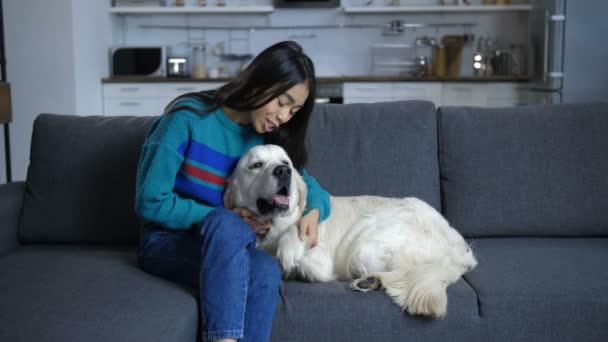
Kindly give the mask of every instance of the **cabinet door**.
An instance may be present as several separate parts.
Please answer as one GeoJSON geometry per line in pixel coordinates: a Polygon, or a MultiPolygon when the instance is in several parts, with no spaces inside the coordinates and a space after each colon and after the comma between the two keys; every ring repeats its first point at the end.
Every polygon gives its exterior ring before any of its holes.
{"type": "Polygon", "coordinates": [[[160,87],[156,84],[150,83],[118,83],[114,84],[103,84],[103,98],[144,98],[149,97],[153,98],[162,94],[162,87],[160,87]]]}
{"type": "Polygon", "coordinates": [[[393,100],[421,100],[433,102],[437,106],[442,106],[442,84],[438,82],[419,83],[407,82],[401,82],[399,83],[392,83],[392,95],[393,100]]]}
{"type": "Polygon", "coordinates": [[[462,83],[450,83],[452,82],[443,84],[442,105],[445,106],[486,106],[486,84],[462,83]]]}
{"type": "Polygon", "coordinates": [[[126,98],[121,98],[117,99],[104,99],[104,115],[109,116],[129,115],[138,116],[156,116],[162,114],[163,110],[167,103],[163,100],[159,99],[148,99],[126,98]]]}
{"type": "Polygon", "coordinates": [[[200,82],[193,83],[189,82],[179,83],[164,82],[160,83],[125,83],[103,84],[103,93],[104,115],[159,115],[163,113],[165,107],[174,99],[179,96],[187,93],[219,88],[223,83],[218,82],[200,82]]]}
{"type": "Polygon", "coordinates": [[[385,82],[348,82],[343,84],[343,100],[345,104],[352,103],[368,103],[392,101],[393,98],[392,93],[392,87],[391,83],[385,82]]]}
{"type": "Polygon", "coordinates": [[[509,107],[523,105],[528,105],[528,86],[516,83],[491,83],[487,85],[487,91],[486,106],[491,107],[509,107]]]}
{"type": "Polygon", "coordinates": [[[203,82],[199,83],[161,83],[157,84],[158,88],[161,90],[162,94],[161,96],[173,99],[179,96],[187,93],[196,92],[207,90],[216,89],[220,87],[223,83],[215,82],[203,82]]]}

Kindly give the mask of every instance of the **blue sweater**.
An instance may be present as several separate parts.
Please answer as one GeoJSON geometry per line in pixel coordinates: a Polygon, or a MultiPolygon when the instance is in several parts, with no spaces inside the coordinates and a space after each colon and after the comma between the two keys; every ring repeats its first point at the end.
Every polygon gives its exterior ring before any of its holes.
{"type": "MultiPolygon", "coordinates": [[[[222,197],[226,184],[226,180],[232,172],[241,156],[254,146],[263,144],[263,137],[254,130],[253,126],[240,126],[228,118],[221,108],[212,112],[201,115],[186,109],[163,115],[152,125],[142,149],[137,172],[135,207],[137,215],[145,220],[159,224],[165,228],[185,230],[202,221],[205,216],[217,207],[223,207],[222,197]]],[[[306,213],[315,207],[320,213],[319,223],[330,215],[329,195],[318,183],[302,169],[302,175],[308,188],[306,213]]],[[[195,99],[184,98],[173,106],[186,105],[203,110],[207,107],[195,99]]]]}

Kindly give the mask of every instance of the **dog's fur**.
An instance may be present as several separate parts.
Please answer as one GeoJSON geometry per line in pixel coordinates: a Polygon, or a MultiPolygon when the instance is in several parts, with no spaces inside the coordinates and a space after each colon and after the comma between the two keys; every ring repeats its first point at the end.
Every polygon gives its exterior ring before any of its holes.
{"type": "Polygon", "coordinates": [[[384,289],[402,309],[412,313],[438,318],[445,316],[447,306],[446,288],[476,266],[477,262],[470,248],[460,234],[433,208],[421,200],[412,197],[399,199],[370,196],[342,197],[330,197],[331,216],[319,225],[318,245],[312,248],[298,238],[298,223],[306,204],[306,186],[283,149],[275,145],[264,145],[253,148],[241,158],[229,181],[224,197],[226,208],[244,207],[254,212],[260,220],[272,219],[272,227],[265,236],[258,236],[257,245],[277,257],[286,278],[297,276],[309,281],[324,282],[335,280],[352,280],[351,289],[362,291],[384,289]]]}

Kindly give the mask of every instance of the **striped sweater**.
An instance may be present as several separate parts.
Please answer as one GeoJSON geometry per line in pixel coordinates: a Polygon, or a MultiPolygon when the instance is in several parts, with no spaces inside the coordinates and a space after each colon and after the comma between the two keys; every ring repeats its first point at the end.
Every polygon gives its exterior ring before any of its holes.
{"type": "MultiPolygon", "coordinates": [[[[187,229],[193,225],[200,223],[207,214],[217,207],[223,206],[222,197],[226,184],[226,180],[234,169],[240,157],[254,146],[263,144],[263,137],[254,130],[253,125],[241,126],[230,120],[220,108],[210,113],[201,115],[186,109],[182,109],[167,115],[162,115],[152,126],[143,145],[137,172],[135,207],[137,215],[144,220],[156,223],[170,229],[187,229]]],[[[306,212],[314,208],[319,209],[321,221],[325,220],[330,214],[329,195],[315,180],[302,169],[302,175],[308,187],[307,205],[306,212]]],[[[185,104],[201,110],[206,107],[194,99],[181,99],[176,106],[185,104]]]]}

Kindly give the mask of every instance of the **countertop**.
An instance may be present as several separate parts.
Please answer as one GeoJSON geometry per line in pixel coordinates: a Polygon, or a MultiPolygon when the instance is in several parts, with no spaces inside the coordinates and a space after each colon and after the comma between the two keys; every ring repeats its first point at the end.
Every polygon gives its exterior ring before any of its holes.
{"type": "MultiPolygon", "coordinates": [[[[530,77],[524,76],[502,76],[480,77],[440,77],[426,76],[422,77],[404,76],[382,76],[363,75],[359,76],[325,76],[317,77],[317,81],[321,83],[365,82],[528,82],[530,77]]],[[[231,77],[211,78],[199,79],[188,77],[166,77],[126,76],[120,76],[116,77],[107,77],[102,79],[102,83],[160,83],[167,82],[171,83],[204,82],[226,82],[232,79],[231,77]]]]}

